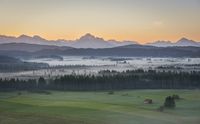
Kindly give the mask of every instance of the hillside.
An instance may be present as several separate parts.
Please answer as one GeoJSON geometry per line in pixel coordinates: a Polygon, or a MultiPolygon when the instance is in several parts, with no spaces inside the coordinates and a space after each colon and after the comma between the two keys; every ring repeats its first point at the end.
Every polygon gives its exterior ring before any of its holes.
{"type": "Polygon", "coordinates": [[[19,59],[11,57],[5,56],[0,56],[0,72],[10,72],[29,70],[33,70],[45,68],[49,67],[49,65],[44,63],[36,63],[28,62],[24,62],[19,59]]]}
{"type": "Polygon", "coordinates": [[[142,45],[129,45],[111,48],[94,49],[88,48],[72,48],[68,47],[48,46],[41,45],[21,44],[3,44],[1,45],[0,46],[0,55],[4,55],[16,57],[29,57],[27,58],[38,56],[121,56],[142,57],[200,57],[200,47],[186,46],[163,47],[158,47],[142,45]]]}

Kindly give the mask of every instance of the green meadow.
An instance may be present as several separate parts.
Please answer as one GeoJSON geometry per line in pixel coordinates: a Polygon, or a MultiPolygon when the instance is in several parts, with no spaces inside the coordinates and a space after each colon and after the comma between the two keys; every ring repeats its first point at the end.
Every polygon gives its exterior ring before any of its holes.
{"type": "Polygon", "coordinates": [[[75,92],[47,91],[51,93],[49,94],[28,92],[24,91],[12,92],[0,92],[0,124],[200,124],[200,90],[126,90],[124,91],[114,91],[113,95],[105,91],[99,92],[75,92]],[[180,95],[181,99],[176,101],[176,109],[166,109],[162,112],[157,110],[164,102],[165,97],[174,94],[180,95]],[[144,100],[149,98],[153,100],[153,104],[144,104],[144,100]]]}

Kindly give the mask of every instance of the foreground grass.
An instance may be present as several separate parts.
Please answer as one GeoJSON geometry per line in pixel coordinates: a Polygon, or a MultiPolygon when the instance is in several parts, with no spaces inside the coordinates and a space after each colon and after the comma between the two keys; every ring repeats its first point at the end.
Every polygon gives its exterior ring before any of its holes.
{"type": "Polygon", "coordinates": [[[48,95],[35,93],[23,92],[19,95],[18,92],[0,92],[0,124],[65,124],[134,124],[144,124],[148,123],[157,124],[200,124],[200,90],[132,90],[130,91],[117,91],[110,95],[106,92],[68,92],[48,91],[52,93],[48,95]],[[178,94],[183,99],[176,102],[177,107],[174,109],[166,109],[162,112],[157,111],[157,108],[162,105],[166,96],[174,94],[178,94]],[[148,105],[142,102],[147,98],[153,99],[154,104],[148,105]]]}

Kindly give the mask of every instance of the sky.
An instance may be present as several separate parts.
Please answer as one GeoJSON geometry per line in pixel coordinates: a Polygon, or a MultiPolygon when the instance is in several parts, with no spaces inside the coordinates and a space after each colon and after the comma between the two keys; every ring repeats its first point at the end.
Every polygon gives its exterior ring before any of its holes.
{"type": "Polygon", "coordinates": [[[18,36],[22,34],[33,36],[34,35],[40,35],[40,36],[50,40],[61,39],[73,40],[78,38],[87,33],[90,33],[94,35],[105,39],[128,40],[139,41],[137,42],[144,43],[159,40],[167,40],[176,41],[182,37],[186,37],[200,42],[200,0],[0,0],[0,35],[18,36]]]}

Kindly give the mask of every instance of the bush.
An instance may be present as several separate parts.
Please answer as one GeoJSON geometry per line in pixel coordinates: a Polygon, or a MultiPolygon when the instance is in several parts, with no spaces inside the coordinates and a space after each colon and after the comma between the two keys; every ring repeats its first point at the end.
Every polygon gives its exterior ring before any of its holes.
{"type": "Polygon", "coordinates": [[[121,95],[123,96],[128,96],[130,94],[126,93],[124,94],[121,95]]]}
{"type": "Polygon", "coordinates": [[[39,90],[35,89],[37,90],[29,90],[28,92],[32,93],[36,93],[41,94],[50,95],[51,93],[51,92],[43,90],[39,90]]]}
{"type": "Polygon", "coordinates": [[[19,96],[23,94],[20,92],[17,93],[18,97],[19,96]]]}
{"type": "Polygon", "coordinates": [[[108,93],[109,95],[113,95],[114,93],[114,91],[109,91],[108,93]]]}

